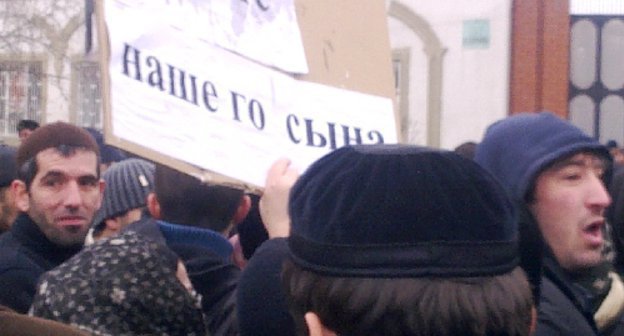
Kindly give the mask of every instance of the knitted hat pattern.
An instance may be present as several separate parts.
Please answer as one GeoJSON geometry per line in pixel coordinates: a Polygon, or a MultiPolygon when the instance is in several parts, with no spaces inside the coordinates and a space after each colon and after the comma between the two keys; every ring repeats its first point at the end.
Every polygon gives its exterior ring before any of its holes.
{"type": "Polygon", "coordinates": [[[113,238],[101,240],[85,248],[60,266],[42,275],[31,309],[33,315],[69,324],[97,335],[205,335],[205,327],[198,294],[188,291],[176,276],[178,257],[164,245],[155,242],[129,230],[113,238]]]}
{"type": "Polygon", "coordinates": [[[291,190],[289,208],[292,224],[288,245],[292,259],[299,266],[325,275],[366,277],[482,276],[506,273],[518,265],[517,232],[514,208],[500,185],[484,170],[475,163],[454,153],[422,147],[399,145],[359,145],[340,148],[315,162],[300,178],[291,190]]]}
{"type": "Polygon", "coordinates": [[[540,172],[558,160],[583,151],[593,152],[602,157],[610,163],[612,159],[606,147],[584,133],[577,127],[549,112],[539,113],[522,113],[511,116],[492,124],[487,130],[483,139],[478,146],[475,156],[475,161],[495,176],[507,190],[515,201],[522,201],[530,190],[540,172]]]}
{"type": "Polygon", "coordinates": [[[93,224],[98,225],[104,220],[123,213],[129,210],[146,206],[147,202],[146,200],[147,196],[154,188],[154,179],[155,165],[147,161],[136,158],[131,158],[116,163],[106,170],[102,175],[106,184],[101,207],[96,214],[94,218],[93,224]]]}

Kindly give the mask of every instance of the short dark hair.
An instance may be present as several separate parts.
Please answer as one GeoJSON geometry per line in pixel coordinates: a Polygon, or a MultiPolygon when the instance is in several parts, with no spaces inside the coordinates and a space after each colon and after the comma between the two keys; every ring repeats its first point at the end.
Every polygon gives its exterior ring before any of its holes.
{"type": "Polygon", "coordinates": [[[220,185],[209,185],[192,176],[161,164],[156,164],[154,191],[159,202],[161,210],[161,219],[173,223],[206,228],[219,232],[227,229],[244,195],[242,190],[220,185]]]}
{"type": "Polygon", "coordinates": [[[505,274],[492,276],[459,278],[367,278],[326,276],[306,270],[287,260],[282,275],[283,284],[288,297],[290,311],[294,318],[299,335],[308,335],[304,318],[305,312],[315,312],[325,327],[341,335],[510,335],[529,335],[532,318],[532,295],[525,275],[519,267],[505,274]]]}
{"type": "Polygon", "coordinates": [[[38,128],[40,127],[40,125],[37,121],[29,119],[23,119],[19,121],[17,125],[17,129],[18,133],[23,130],[26,129],[33,131],[38,128]]]}
{"type": "Polygon", "coordinates": [[[581,154],[587,154],[592,155],[602,160],[604,164],[604,171],[602,181],[606,188],[610,183],[613,172],[613,165],[611,161],[611,157],[606,157],[603,152],[590,149],[582,149],[559,157],[546,164],[532,176],[529,181],[523,201],[527,204],[531,204],[535,202],[535,190],[537,181],[540,175],[549,169],[570,159],[576,155],[581,154]]]}
{"type": "Polygon", "coordinates": [[[36,158],[38,153],[47,149],[53,148],[59,152],[62,156],[67,157],[73,156],[77,151],[82,150],[94,152],[97,158],[96,169],[97,178],[100,174],[99,164],[100,160],[99,149],[96,142],[88,132],[81,128],[65,122],[55,122],[38,128],[27,138],[21,143],[17,150],[16,156],[16,160],[18,171],[18,178],[24,182],[28,189],[38,171],[38,166],[36,158]]]}

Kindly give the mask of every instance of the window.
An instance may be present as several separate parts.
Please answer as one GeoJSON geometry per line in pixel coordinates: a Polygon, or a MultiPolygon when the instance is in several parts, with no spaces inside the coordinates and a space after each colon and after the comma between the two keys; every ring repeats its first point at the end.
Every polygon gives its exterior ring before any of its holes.
{"type": "Polygon", "coordinates": [[[571,15],[570,56],[569,118],[571,122],[601,142],[605,143],[609,140],[615,140],[620,144],[624,143],[624,66],[621,61],[624,54],[624,15],[571,15]]]}
{"type": "Polygon", "coordinates": [[[20,119],[30,119],[41,122],[42,112],[42,78],[43,62],[37,61],[0,61],[0,135],[17,135],[16,126],[20,119]]]}
{"type": "Polygon", "coordinates": [[[102,129],[102,110],[100,70],[99,63],[91,61],[77,61],[72,63],[72,67],[74,74],[75,86],[73,103],[75,115],[75,122],[78,126],[89,127],[93,127],[97,129],[102,129]]]}

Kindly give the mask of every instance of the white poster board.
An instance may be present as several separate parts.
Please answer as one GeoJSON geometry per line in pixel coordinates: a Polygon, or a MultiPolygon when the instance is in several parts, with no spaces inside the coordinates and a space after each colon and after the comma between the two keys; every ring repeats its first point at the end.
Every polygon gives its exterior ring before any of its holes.
{"type": "MultiPolygon", "coordinates": [[[[260,63],[251,50],[232,52],[230,47],[199,35],[196,25],[190,23],[188,31],[181,24],[187,16],[198,22],[211,22],[211,7],[203,4],[198,11],[196,1],[146,0],[142,1],[106,0],[98,6],[101,13],[100,27],[106,37],[104,83],[107,94],[105,132],[108,142],[133,151],[138,150],[150,159],[173,165],[212,181],[237,184],[252,188],[262,187],[268,167],[279,157],[289,157],[301,172],[319,157],[340,146],[359,143],[393,143],[397,141],[393,104],[390,98],[356,92],[304,81],[260,63]]],[[[289,68],[276,55],[273,67],[289,68]]],[[[281,23],[278,30],[288,30],[289,25],[281,23]]],[[[278,39],[280,34],[275,32],[269,39],[278,39]]],[[[292,33],[286,36],[298,36],[298,29],[292,33]]],[[[286,53],[290,49],[286,47],[281,50],[286,53]]]]}

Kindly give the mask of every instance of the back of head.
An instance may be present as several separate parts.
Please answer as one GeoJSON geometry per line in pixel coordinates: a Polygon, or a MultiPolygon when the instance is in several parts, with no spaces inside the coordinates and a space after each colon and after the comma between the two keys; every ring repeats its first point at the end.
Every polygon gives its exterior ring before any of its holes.
{"type": "Polygon", "coordinates": [[[17,151],[16,158],[19,179],[23,181],[29,186],[37,172],[36,155],[40,152],[50,148],[55,148],[64,156],[70,156],[74,154],[76,150],[84,150],[94,152],[99,159],[99,149],[96,142],[88,132],[81,128],[65,122],[54,122],[38,128],[20,144],[17,151]]]}
{"type": "Polygon", "coordinates": [[[84,129],[95,139],[100,151],[101,163],[105,164],[109,164],[121,161],[126,158],[125,154],[119,149],[105,143],[104,138],[102,132],[94,128],[88,127],[84,129]]]}
{"type": "Polygon", "coordinates": [[[155,166],[153,163],[137,158],[131,158],[119,162],[107,169],[102,175],[106,185],[102,201],[102,205],[94,217],[93,225],[98,225],[104,220],[124,213],[133,209],[145,207],[147,203],[147,197],[149,193],[153,191],[155,166]]]}
{"type": "Polygon", "coordinates": [[[19,132],[25,129],[27,129],[33,131],[39,127],[40,125],[37,121],[29,119],[23,119],[18,122],[17,127],[17,131],[19,132]]]}
{"type": "Polygon", "coordinates": [[[314,163],[297,182],[291,191],[289,207],[292,223],[288,244],[293,266],[286,268],[284,282],[292,299],[295,316],[310,310],[318,314],[327,327],[340,334],[367,335],[427,334],[426,330],[442,335],[450,335],[459,331],[463,334],[500,334],[520,335],[528,333],[531,304],[530,292],[525,277],[512,272],[518,264],[517,230],[513,206],[498,183],[475,163],[454,153],[419,147],[391,145],[342,147],[314,163]],[[475,307],[469,302],[458,302],[455,297],[441,293],[462,289],[475,294],[473,299],[483,303],[483,307],[475,307]],[[512,299],[506,301],[494,299],[497,288],[504,287],[512,299]],[[463,313],[458,315],[449,314],[448,307],[457,304],[463,313]],[[438,325],[439,316],[447,316],[446,327],[438,325]]]}
{"type": "Polygon", "coordinates": [[[155,193],[160,205],[162,220],[177,224],[207,228],[221,233],[228,228],[243,196],[244,191],[226,186],[203,184],[199,179],[164,165],[157,164],[155,176],[155,193]]]}
{"type": "Polygon", "coordinates": [[[178,257],[164,245],[145,238],[131,230],[111,239],[104,239],[86,247],[80,252],[63,264],[42,276],[31,309],[33,315],[70,324],[98,335],[205,335],[205,328],[198,300],[185,288],[176,275],[178,264],[178,257]]]}
{"type": "Polygon", "coordinates": [[[461,144],[457,146],[454,150],[454,152],[466,158],[470,159],[474,159],[475,154],[477,145],[477,143],[470,141],[461,144]]]}
{"type": "Polygon", "coordinates": [[[517,265],[516,236],[517,232],[513,207],[498,183],[473,162],[453,153],[418,147],[385,145],[381,146],[355,146],[337,150],[314,163],[291,190],[289,209],[292,220],[292,227],[289,243],[294,260],[298,264],[326,274],[374,276],[477,276],[496,273],[501,274],[509,271],[517,265]],[[484,256],[469,260],[454,252],[461,251],[484,256]],[[367,254],[371,247],[383,247],[384,253],[367,254]],[[438,265],[432,255],[444,256],[445,265],[438,265]],[[499,253],[489,253],[495,247],[499,253]]]}

